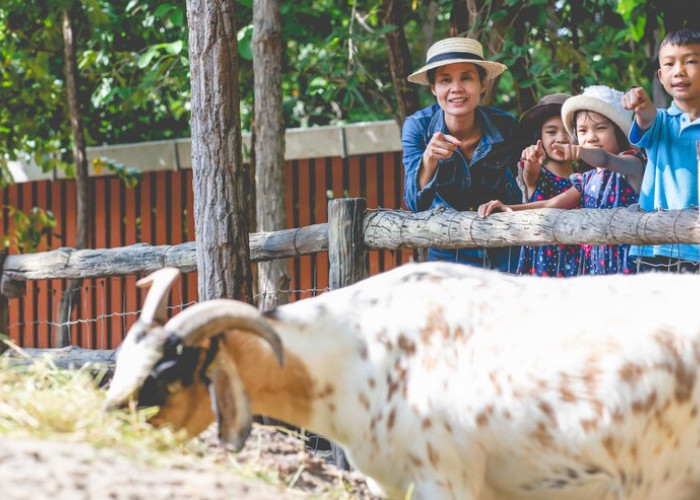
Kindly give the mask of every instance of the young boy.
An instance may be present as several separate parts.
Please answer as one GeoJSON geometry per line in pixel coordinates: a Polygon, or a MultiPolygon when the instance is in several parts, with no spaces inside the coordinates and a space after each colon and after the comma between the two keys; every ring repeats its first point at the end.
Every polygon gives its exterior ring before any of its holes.
{"type": "MultiPolygon", "coordinates": [[[[700,31],[683,29],[668,34],[660,44],[658,76],[664,88],[673,97],[673,104],[666,110],[657,109],[644,89],[634,86],[622,98],[624,108],[635,111],[636,117],[629,135],[631,143],[647,150],[648,158],[639,199],[640,208],[646,211],[673,209],[683,209],[698,205],[698,164],[696,144],[700,139],[700,31]]],[[[699,272],[700,248],[695,244],[667,244],[663,245],[632,247],[630,254],[639,256],[640,271],[662,270],[674,272],[699,272]]]]}

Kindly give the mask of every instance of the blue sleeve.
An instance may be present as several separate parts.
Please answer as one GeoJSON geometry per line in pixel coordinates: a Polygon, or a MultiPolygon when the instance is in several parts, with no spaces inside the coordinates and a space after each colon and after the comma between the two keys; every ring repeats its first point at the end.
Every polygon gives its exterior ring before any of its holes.
{"type": "Polygon", "coordinates": [[[633,120],[629,135],[630,143],[638,147],[647,148],[652,141],[652,137],[663,119],[662,115],[664,111],[661,109],[657,109],[657,117],[647,130],[638,126],[636,119],[633,120]]]}
{"type": "Polygon", "coordinates": [[[426,133],[420,123],[411,117],[408,117],[404,123],[402,130],[402,142],[404,171],[404,197],[406,204],[411,211],[415,212],[427,210],[431,205],[435,197],[435,177],[427,185],[420,189],[418,181],[418,174],[421,164],[423,154],[427,146],[425,135],[426,133]]]}

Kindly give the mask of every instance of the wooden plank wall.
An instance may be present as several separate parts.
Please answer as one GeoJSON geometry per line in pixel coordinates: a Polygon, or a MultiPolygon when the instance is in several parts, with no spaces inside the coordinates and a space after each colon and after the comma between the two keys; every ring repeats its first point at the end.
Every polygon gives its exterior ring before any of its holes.
{"type": "MultiPolygon", "coordinates": [[[[192,170],[145,172],[136,188],[128,189],[115,177],[97,177],[91,179],[94,196],[94,230],[91,236],[91,248],[119,247],[141,242],[155,245],[176,244],[194,240],[192,170]]],[[[403,173],[400,152],[346,157],[332,157],[287,161],[285,176],[288,224],[290,228],[327,221],[327,202],[330,197],[366,197],[369,208],[403,208],[403,173]]],[[[72,343],[81,347],[105,349],[116,347],[136,318],[143,297],[136,286],[137,276],[85,280],[73,300],[71,335],[72,343]]],[[[10,300],[10,339],[22,347],[52,347],[65,280],[28,282],[25,297],[10,300]]],[[[57,220],[57,228],[42,246],[41,250],[75,246],[75,183],[71,179],[14,184],[2,191],[3,204],[17,207],[28,213],[35,206],[52,211],[57,220]]],[[[325,253],[289,259],[292,276],[291,301],[311,297],[328,289],[328,257],[325,253]]],[[[370,270],[373,275],[411,259],[412,251],[370,251],[370,270]]],[[[197,273],[189,273],[175,288],[171,297],[172,313],[197,299],[197,273]]],[[[5,235],[13,229],[5,208],[1,223],[5,235]]]]}

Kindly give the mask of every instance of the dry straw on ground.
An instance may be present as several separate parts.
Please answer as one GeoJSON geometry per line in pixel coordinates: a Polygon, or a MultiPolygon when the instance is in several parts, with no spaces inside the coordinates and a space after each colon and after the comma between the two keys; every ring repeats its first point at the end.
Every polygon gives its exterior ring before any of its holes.
{"type": "Polygon", "coordinates": [[[243,451],[237,455],[227,452],[216,445],[215,428],[210,429],[199,439],[189,439],[166,428],[156,429],[145,422],[155,409],[129,409],[103,413],[104,390],[99,387],[99,368],[88,365],[76,370],[57,369],[48,358],[21,364],[0,355],[0,468],[0,482],[3,486],[3,499],[49,498],[95,499],[100,498],[197,499],[242,498],[267,499],[289,498],[372,499],[361,474],[341,471],[305,450],[304,442],[298,435],[267,426],[256,425],[243,451]]]}

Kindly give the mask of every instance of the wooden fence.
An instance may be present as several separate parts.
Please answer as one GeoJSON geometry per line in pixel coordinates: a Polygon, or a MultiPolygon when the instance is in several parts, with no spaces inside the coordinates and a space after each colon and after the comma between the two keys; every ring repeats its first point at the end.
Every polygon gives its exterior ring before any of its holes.
{"type": "MultiPolygon", "coordinates": [[[[486,219],[477,219],[473,213],[442,211],[414,214],[394,210],[402,207],[403,171],[397,145],[386,146],[397,135],[391,127],[322,129],[322,137],[340,137],[339,155],[311,158],[293,158],[286,163],[286,189],[288,224],[291,230],[251,235],[251,257],[255,260],[290,258],[292,301],[352,282],[360,276],[386,270],[411,259],[412,251],[405,248],[529,245],[553,243],[626,244],[699,243],[698,208],[679,211],[644,213],[624,209],[563,211],[554,209],[494,215],[486,219]],[[363,197],[362,207],[370,210],[361,218],[357,206],[346,212],[360,226],[327,228],[329,199],[363,197]],[[340,270],[337,261],[329,276],[328,237],[339,239],[336,257],[360,267],[358,255],[348,255],[339,250],[350,239],[360,240],[369,257],[366,270],[340,270]]],[[[73,309],[71,335],[73,344],[90,349],[111,349],[120,343],[140,308],[142,297],[135,284],[139,275],[167,264],[177,266],[187,273],[170,299],[175,310],[197,300],[197,281],[194,273],[194,231],[190,169],[178,159],[189,157],[174,144],[175,166],[159,161],[158,171],[145,171],[138,186],[129,190],[115,176],[92,177],[95,225],[90,246],[98,250],[56,250],[74,245],[75,184],[70,179],[38,180],[13,185],[2,191],[3,203],[28,211],[35,206],[53,211],[59,226],[46,242],[43,253],[31,256],[1,255],[0,331],[9,331],[11,340],[23,347],[51,347],[60,301],[66,278],[83,278],[83,285],[73,309]],[[102,269],[96,262],[107,263],[102,269]]],[[[304,146],[292,145],[299,152],[319,151],[320,140],[316,136],[304,146]]],[[[2,222],[5,235],[13,228],[4,208],[2,222]]]]}
{"type": "MultiPolygon", "coordinates": [[[[145,171],[138,185],[130,190],[115,176],[92,177],[91,182],[94,195],[94,228],[90,248],[116,248],[141,243],[152,245],[177,245],[194,239],[192,170],[145,171]]],[[[347,196],[366,198],[369,207],[401,208],[402,204],[403,172],[399,151],[360,155],[291,160],[286,163],[286,193],[288,226],[294,228],[327,222],[327,200],[347,196]]],[[[135,291],[136,275],[84,279],[73,310],[71,334],[72,342],[82,347],[106,349],[115,347],[133,322],[141,303],[141,294],[135,291]]],[[[9,333],[12,341],[23,347],[51,347],[65,279],[27,281],[25,294],[9,300],[9,333]]],[[[14,184],[2,191],[3,203],[28,211],[35,206],[53,211],[58,224],[54,234],[48,237],[42,251],[75,246],[75,184],[73,180],[57,179],[14,184]]],[[[321,253],[290,258],[292,300],[308,297],[328,289],[328,255],[321,253]]],[[[374,251],[369,253],[371,273],[388,269],[411,258],[410,251],[374,251]]],[[[195,272],[186,274],[173,299],[176,308],[197,300],[197,280],[195,272]]],[[[12,230],[6,211],[2,220],[4,235],[12,230]]]]}

